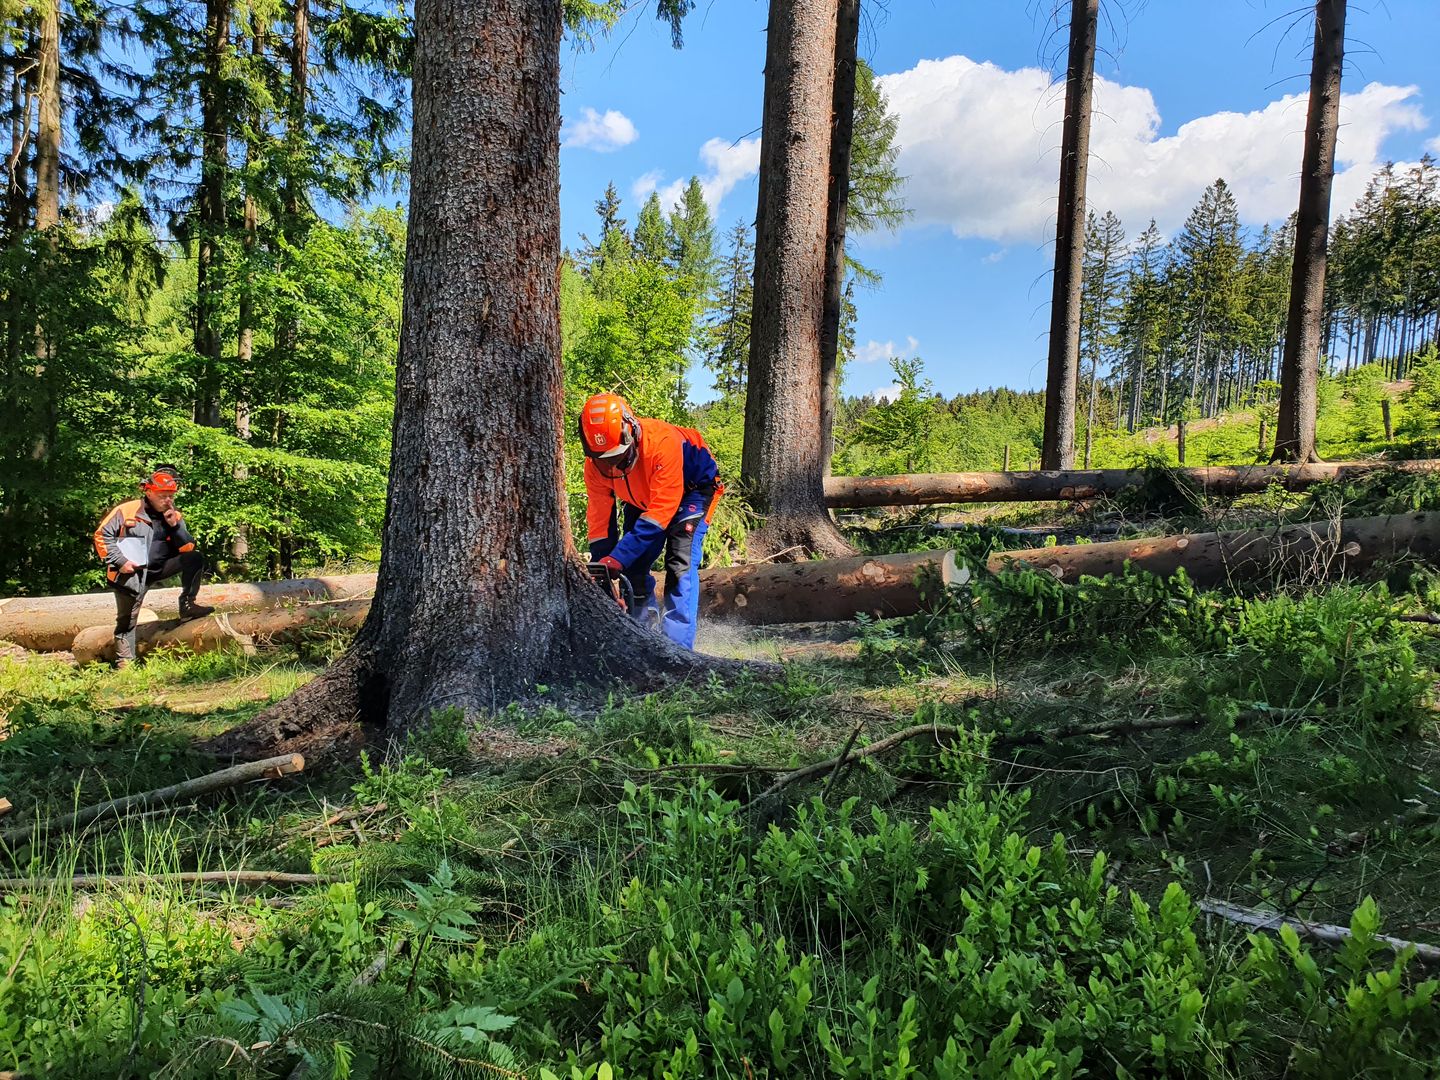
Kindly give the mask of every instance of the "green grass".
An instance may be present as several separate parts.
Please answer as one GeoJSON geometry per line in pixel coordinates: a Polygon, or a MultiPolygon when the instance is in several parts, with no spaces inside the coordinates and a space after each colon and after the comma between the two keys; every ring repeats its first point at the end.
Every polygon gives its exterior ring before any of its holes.
{"type": "MultiPolygon", "coordinates": [[[[500,767],[478,758],[475,722],[448,714],[407,747],[320,775],[261,785],[0,852],[4,873],[24,879],[0,898],[0,1066],[43,1075],[289,1076],[303,1062],[312,1076],[592,1076],[814,1077],[1435,1075],[1440,1033],[1432,980],[1373,941],[1374,930],[1440,943],[1440,759],[1434,734],[1440,632],[1396,617],[1440,598],[1423,576],[1408,593],[1348,584],[1306,596],[1196,597],[1162,583],[1124,580],[1050,596],[981,584],[926,619],[838,628],[827,642],[747,634],[713,639],[734,654],[788,656],[781,684],[744,679],[614,700],[590,715],[543,707],[488,717],[537,749],[500,767]],[[801,786],[758,814],[747,804],[784,769],[835,754],[857,728],[859,746],[917,722],[969,726],[975,734],[946,750],[927,739],[801,786]],[[1340,950],[1243,932],[1197,912],[1207,895],[1355,926],[1357,942],[1340,950]],[[294,888],[179,885],[168,873],[239,867],[325,874],[332,883],[294,888]],[[1159,716],[1194,718],[1183,727],[1008,747],[1013,732],[1159,716]],[[71,889],[76,872],[146,876],[143,884],[71,889]],[[368,808],[357,826],[322,824],[338,807],[368,808]]],[[[190,742],[241,721],[314,674],[299,657],[161,656],[121,674],[39,661],[0,661],[0,782],[21,821],[208,770],[190,742]]]]}

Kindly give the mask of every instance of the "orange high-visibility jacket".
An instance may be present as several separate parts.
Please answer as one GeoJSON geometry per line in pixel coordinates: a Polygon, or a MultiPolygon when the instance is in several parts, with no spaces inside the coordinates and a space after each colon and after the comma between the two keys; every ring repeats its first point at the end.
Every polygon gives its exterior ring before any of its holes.
{"type": "Polygon", "coordinates": [[[695,429],[679,427],[659,419],[640,418],[641,436],[635,463],[626,475],[613,479],[605,477],[591,459],[585,462],[584,475],[587,497],[587,527],[589,540],[593,543],[608,537],[616,500],[642,511],[639,528],[647,533],[668,528],[687,492],[717,487],[718,467],[702,436],[695,429]]]}

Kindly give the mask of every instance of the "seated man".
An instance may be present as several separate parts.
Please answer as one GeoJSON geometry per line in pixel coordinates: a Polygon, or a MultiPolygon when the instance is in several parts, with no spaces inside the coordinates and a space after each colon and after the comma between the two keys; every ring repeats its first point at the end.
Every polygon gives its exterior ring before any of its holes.
{"type": "Polygon", "coordinates": [[[698,576],[705,533],[720,492],[717,463],[698,431],[651,418],[637,419],[621,396],[606,393],[592,396],[580,410],[579,429],[585,454],[584,475],[587,497],[587,525],[591,559],[630,579],[636,600],[634,616],[646,623],[655,619],[654,580],[649,571],[663,549],[665,553],[664,609],[658,613],[661,628],[669,639],[687,648],[694,648],[699,596],[698,576]],[[623,505],[623,538],[617,527],[617,503],[623,505]]]}
{"type": "Polygon", "coordinates": [[[206,564],[174,503],[179,486],[175,469],[162,466],[140,485],[143,498],[122,503],[109,512],[94,533],[95,549],[106,566],[107,578],[116,597],[117,617],[115,632],[116,666],[127,667],[136,657],[135,632],[146,592],[152,584],[180,573],[183,590],[178,604],[182,621],[208,616],[214,609],[195,602],[206,564]]]}

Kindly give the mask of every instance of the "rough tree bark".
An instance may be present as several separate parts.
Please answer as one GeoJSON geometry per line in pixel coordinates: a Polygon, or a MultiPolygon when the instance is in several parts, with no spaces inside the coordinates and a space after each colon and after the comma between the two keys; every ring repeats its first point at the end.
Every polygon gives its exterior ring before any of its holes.
{"type": "Polygon", "coordinates": [[[749,549],[753,555],[837,555],[853,553],[823,506],[820,409],[820,344],[825,278],[831,115],[834,104],[835,46],[839,0],[772,0],[768,27],[753,312],[741,480],[766,522],[749,537],[749,549]]]}
{"type": "MultiPolygon", "coordinates": [[[[55,252],[57,237],[54,232],[60,222],[60,162],[61,140],[60,31],[59,2],[55,0],[40,11],[36,78],[37,122],[35,141],[35,229],[47,237],[47,255],[55,252]]],[[[53,388],[45,376],[53,361],[52,345],[43,322],[36,327],[34,376],[39,395],[36,404],[40,422],[32,428],[35,433],[31,451],[32,461],[44,462],[49,456],[59,422],[53,388]]],[[[40,274],[48,275],[49,267],[45,265],[40,274]]]]}
{"type": "Polygon", "coordinates": [[[1338,129],[1344,47],[1346,0],[1317,0],[1311,79],[1286,332],[1281,372],[1281,389],[1273,460],[1302,461],[1316,460],[1316,411],[1331,196],[1338,129]]]}
{"type": "Polygon", "coordinates": [[[350,650],[313,683],[212,744],[210,749],[253,757],[291,750],[324,757],[356,744],[369,730],[400,734],[444,707],[480,713],[533,693],[537,679],[648,678],[701,671],[713,665],[640,628],[590,582],[570,540],[562,458],[563,400],[561,381],[557,267],[561,257],[558,193],[561,0],[417,0],[411,195],[393,442],[381,564],[375,601],[350,650]]]}
{"type": "Polygon", "coordinates": [[[41,12],[38,55],[37,86],[38,120],[35,145],[35,229],[43,232],[59,224],[61,121],[59,5],[57,0],[43,7],[41,12]]]}
{"type": "Polygon", "coordinates": [[[837,396],[839,345],[846,268],[845,255],[857,74],[860,0],[840,0],[837,23],[828,201],[824,304],[821,328],[820,362],[821,368],[820,411],[822,476],[829,476],[834,447],[834,421],[837,396]]]}
{"type": "Polygon", "coordinates": [[[1059,186],[1056,240],[1042,454],[1042,469],[1067,469],[1074,465],[1084,245],[1085,202],[1099,0],[1073,0],[1071,17],[1059,186]]]}
{"type": "MultiPolygon", "coordinates": [[[[245,260],[244,281],[238,304],[238,337],[236,362],[239,379],[235,402],[235,435],[248,443],[251,438],[250,384],[253,378],[254,332],[255,315],[253,294],[254,284],[253,258],[258,239],[258,205],[253,188],[252,172],[256,149],[253,139],[247,139],[245,150],[245,193],[243,211],[243,248],[245,260]]],[[[238,524],[231,546],[231,558],[237,564],[244,564],[250,550],[248,525],[243,521],[238,524]]],[[[263,25],[251,16],[252,51],[257,60],[263,55],[265,43],[263,25]]],[[[248,467],[242,463],[234,466],[233,475],[237,483],[243,484],[249,477],[248,467]]],[[[258,113],[251,118],[254,131],[263,131],[263,119],[258,113]]]]}
{"type": "Polygon", "coordinates": [[[230,45],[231,0],[206,0],[204,72],[201,79],[202,148],[200,185],[198,194],[197,283],[194,346],[201,363],[194,412],[195,422],[209,427],[219,427],[221,370],[224,347],[216,324],[219,283],[217,279],[221,253],[221,236],[227,220],[224,195],[229,126],[225,110],[224,69],[230,45]]]}

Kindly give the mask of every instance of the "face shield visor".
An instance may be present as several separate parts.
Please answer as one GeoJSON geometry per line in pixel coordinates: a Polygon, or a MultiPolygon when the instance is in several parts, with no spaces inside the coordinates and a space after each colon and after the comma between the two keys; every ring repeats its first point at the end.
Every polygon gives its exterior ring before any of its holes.
{"type": "Polygon", "coordinates": [[[596,453],[586,448],[586,455],[595,465],[602,476],[608,479],[619,479],[626,475],[634,466],[638,452],[638,444],[627,427],[621,445],[603,453],[596,453]]]}

